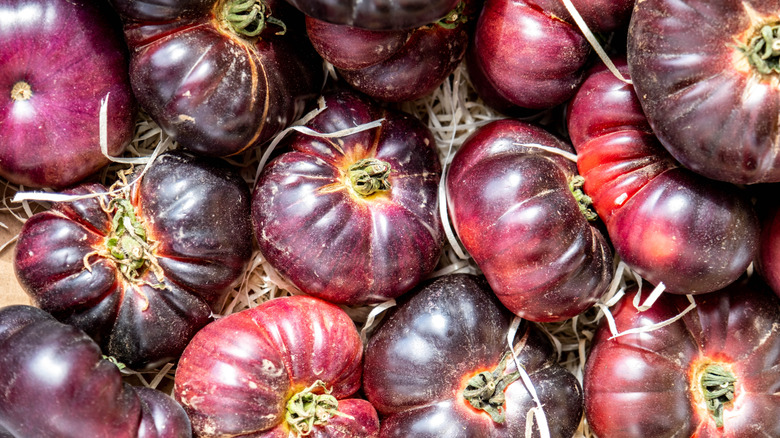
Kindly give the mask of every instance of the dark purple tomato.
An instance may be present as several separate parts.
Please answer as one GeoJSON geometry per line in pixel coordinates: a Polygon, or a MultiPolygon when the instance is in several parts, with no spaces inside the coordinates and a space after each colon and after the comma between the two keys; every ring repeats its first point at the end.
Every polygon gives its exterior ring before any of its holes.
{"type": "Polygon", "coordinates": [[[571,147],[541,128],[511,119],[505,119],[482,126],[469,137],[455,155],[446,179],[449,212],[456,233],[485,276],[501,302],[517,315],[533,321],[555,321],[571,318],[592,306],[611,282],[613,268],[611,248],[600,231],[585,218],[573,191],[578,179],[575,163],[553,151],[572,152],[571,147]]]}
{"type": "Polygon", "coordinates": [[[199,154],[214,156],[233,155],[267,141],[302,115],[307,104],[317,97],[323,82],[322,62],[306,38],[302,14],[281,0],[170,1],[165,2],[153,1],[112,0],[116,9],[121,12],[125,23],[125,33],[131,52],[130,76],[133,90],[142,108],[183,147],[199,154]]]}
{"type": "Polygon", "coordinates": [[[402,2],[389,2],[385,0],[287,0],[293,5],[307,15],[316,19],[336,24],[352,26],[365,29],[376,30],[387,30],[410,29],[429,24],[442,18],[458,5],[460,0],[406,0],[402,2]]]}
{"type": "MultiPolygon", "coordinates": [[[[212,160],[193,158],[176,152],[160,155],[139,181],[117,196],[105,196],[106,188],[99,184],[82,185],[72,190],[72,194],[95,194],[100,196],[55,204],[51,210],[34,215],[23,226],[17,243],[14,262],[17,278],[36,304],[62,321],[79,327],[95,338],[107,354],[132,367],[151,367],[177,358],[195,332],[211,320],[211,312],[225,293],[238,282],[252,253],[252,238],[249,189],[235,170],[212,160]]],[[[138,175],[137,171],[126,178],[131,181],[138,175]]]]}
{"type": "MultiPolygon", "coordinates": [[[[512,438],[524,437],[529,412],[536,404],[520,377],[506,340],[512,315],[496,300],[483,278],[464,274],[456,274],[439,278],[415,292],[389,315],[369,340],[365,354],[363,385],[366,396],[382,415],[380,437],[457,438],[491,437],[512,438]]],[[[557,363],[554,350],[548,339],[532,323],[522,322],[513,342],[517,361],[529,376],[543,407],[551,437],[571,437],[578,426],[582,415],[582,391],[576,378],[557,363]]],[[[538,415],[532,429],[534,438],[539,436],[538,415]]]]}
{"type": "Polygon", "coordinates": [[[379,429],[379,420],[375,409],[365,400],[350,397],[360,388],[363,356],[363,345],[354,323],[341,308],[316,298],[299,295],[270,300],[256,307],[226,316],[203,328],[186,348],[177,368],[174,393],[190,416],[195,434],[202,437],[245,436],[268,438],[281,438],[306,435],[317,438],[377,438],[379,429]]]}
{"type": "MultiPolygon", "coordinates": [[[[577,163],[580,174],[585,178],[584,191],[591,197],[594,208],[606,225],[611,242],[621,259],[644,278],[655,284],[663,282],[669,292],[691,294],[711,292],[724,287],[743,274],[756,255],[759,241],[759,224],[747,194],[730,184],[705,178],[679,165],[658,142],[645,118],[633,88],[618,79],[602,65],[591,71],[568,107],[568,131],[578,155],[577,163]]],[[[623,75],[629,75],[624,61],[615,60],[623,75]]]]}
{"type": "Polygon", "coordinates": [[[780,181],[780,86],[778,82],[780,51],[776,50],[780,42],[780,0],[726,0],[714,2],[705,0],[650,0],[637,2],[630,24],[628,43],[628,63],[641,104],[653,130],[664,147],[683,165],[709,178],[743,184],[780,181]]]}
{"type": "Polygon", "coordinates": [[[79,182],[96,172],[110,161],[101,152],[99,137],[99,113],[102,99],[109,95],[107,110],[107,150],[110,155],[121,155],[133,134],[136,108],[129,82],[126,49],[113,11],[101,2],[80,0],[0,0],[0,103],[0,175],[13,183],[27,186],[63,188],[79,182]]]}
{"type": "Polygon", "coordinates": [[[411,101],[426,96],[441,84],[461,62],[464,56],[469,37],[467,30],[469,19],[476,16],[475,0],[467,2],[460,2],[459,7],[441,20],[410,30],[388,31],[373,31],[307,18],[306,23],[308,35],[318,53],[335,67],[340,76],[351,86],[375,99],[393,102],[411,101]]]}
{"type": "Polygon", "coordinates": [[[443,232],[439,215],[437,190],[441,172],[435,141],[429,129],[417,119],[405,113],[385,109],[351,92],[343,91],[325,95],[326,109],[306,125],[317,132],[330,133],[382,119],[381,126],[338,138],[324,138],[298,133],[288,138],[288,150],[273,160],[262,170],[253,193],[252,216],[259,248],[273,267],[304,293],[342,304],[363,304],[379,302],[396,297],[412,288],[437,266],[443,242],[443,232]]]}
{"type": "Polygon", "coordinates": [[[0,391],[3,395],[0,405],[0,436],[24,438],[31,437],[124,437],[167,438],[192,436],[190,422],[184,410],[170,397],[154,389],[133,387],[124,382],[117,366],[102,357],[100,348],[89,336],[75,327],[58,322],[43,310],[29,306],[18,305],[0,308],[0,391]]]}
{"type": "MultiPolygon", "coordinates": [[[[740,280],[723,290],[695,297],[696,308],[675,322],[649,332],[628,334],[613,338],[605,320],[596,333],[584,372],[585,410],[589,427],[598,437],[644,438],[677,437],[724,437],[732,438],[780,436],[780,405],[777,401],[777,390],[780,385],[780,302],[763,283],[740,280]]],[[[647,310],[639,313],[633,305],[629,294],[612,311],[618,332],[645,327],[678,316],[690,303],[684,296],[664,294],[647,310]]]]}
{"type": "Polygon", "coordinates": [[[566,101],[573,95],[582,80],[584,71],[591,49],[589,44],[576,25],[531,1],[517,0],[486,0],[476,25],[473,40],[468,49],[467,64],[472,82],[478,93],[487,103],[496,105],[499,110],[514,106],[530,109],[544,109],[553,107],[566,101]]]}

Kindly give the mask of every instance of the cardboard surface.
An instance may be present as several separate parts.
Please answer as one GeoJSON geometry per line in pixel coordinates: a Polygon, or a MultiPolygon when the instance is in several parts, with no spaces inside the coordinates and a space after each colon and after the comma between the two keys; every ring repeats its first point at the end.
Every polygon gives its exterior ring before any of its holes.
{"type": "MultiPolygon", "coordinates": [[[[13,264],[13,256],[15,245],[11,244],[4,248],[0,255],[0,307],[15,304],[31,304],[29,297],[23,290],[19,284],[14,273],[13,264]]],[[[9,228],[0,228],[0,245],[4,244],[15,237],[21,228],[22,224],[19,220],[9,213],[0,213],[0,221],[9,228]]]]}

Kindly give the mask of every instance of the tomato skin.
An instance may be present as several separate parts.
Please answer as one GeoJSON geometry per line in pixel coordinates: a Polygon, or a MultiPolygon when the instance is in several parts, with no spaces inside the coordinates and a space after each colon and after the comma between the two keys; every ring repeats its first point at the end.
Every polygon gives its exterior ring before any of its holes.
{"type": "Polygon", "coordinates": [[[67,437],[107,436],[120,437],[191,437],[191,426],[186,413],[173,399],[158,391],[147,388],[137,388],[123,382],[118,367],[102,358],[99,346],[83,332],[72,326],[58,322],[43,310],[30,306],[16,305],[0,308],[0,389],[4,395],[0,408],[0,435],[14,437],[48,436],[67,437]]]}
{"type": "Polygon", "coordinates": [[[429,24],[409,30],[389,31],[372,31],[354,27],[332,24],[311,18],[306,19],[307,34],[318,53],[335,67],[340,76],[355,89],[375,99],[390,102],[401,102],[419,99],[433,92],[454,70],[462,62],[468,42],[470,22],[477,14],[476,1],[469,0],[451,29],[437,23],[429,24]]]}
{"type": "Polygon", "coordinates": [[[780,181],[780,156],[777,152],[780,114],[780,95],[775,75],[762,75],[752,68],[738,48],[739,44],[748,44],[754,30],[760,29],[763,22],[775,22],[780,5],[777,0],[739,1],[735,0],[712,2],[697,0],[674,1],[654,0],[637,2],[630,25],[627,52],[629,66],[640,101],[654,131],[665,148],[683,165],[709,178],[741,184],[780,181]]]}
{"type": "Polygon", "coordinates": [[[473,83],[480,96],[488,96],[491,104],[496,101],[500,109],[513,105],[528,109],[542,109],[551,108],[568,100],[582,81],[585,66],[591,50],[587,41],[574,24],[564,20],[533,2],[509,0],[487,0],[478,19],[472,42],[467,50],[469,75],[479,79],[473,83]]]}
{"type": "MultiPolygon", "coordinates": [[[[710,180],[682,167],[663,148],[653,134],[632,87],[619,80],[604,67],[600,66],[591,71],[568,107],[568,127],[572,142],[578,154],[578,170],[585,179],[584,190],[593,200],[594,209],[604,221],[616,252],[632,269],[654,284],[663,282],[668,291],[678,293],[707,293],[724,287],[738,278],[757,255],[759,226],[755,212],[746,194],[731,184],[710,180]]],[[[628,75],[625,61],[615,60],[623,74],[628,75]]]]}
{"type": "MultiPolygon", "coordinates": [[[[111,234],[112,215],[103,210],[97,197],[56,204],[51,210],[36,214],[23,227],[15,250],[14,267],[19,282],[36,304],[62,321],[79,327],[95,338],[108,354],[131,367],[150,367],[175,359],[195,332],[209,321],[212,310],[219,300],[240,278],[251,256],[250,197],[248,187],[234,169],[206,159],[195,158],[179,153],[168,153],[159,156],[140,182],[132,186],[129,201],[143,221],[150,240],[159,242],[154,253],[164,274],[164,289],[132,282],[119,272],[118,263],[106,255],[94,253],[106,250],[106,242],[111,234]],[[92,253],[88,258],[90,269],[84,264],[84,257],[92,253]]],[[[99,194],[108,191],[103,185],[89,184],[72,189],[73,194],[99,194]]],[[[153,286],[158,280],[150,268],[139,274],[153,286]]]]}
{"type": "MultiPolygon", "coordinates": [[[[264,437],[287,436],[287,427],[284,417],[286,403],[291,396],[321,379],[336,399],[347,399],[359,389],[362,369],[362,343],[354,324],[342,309],[316,298],[299,295],[274,299],[253,308],[224,317],[206,326],[195,336],[182,355],[175,378],[175,394],[190,416],[196,436],[221,436],[225,434],[251,434],[264,437]]],[[[338,410],[348,414],[353,411],[354,421],[344,417],[332,417],[334,423],[316,427],[314,436],[334,436],[375,437],[378,432],[378,420],[375,410],[365,400],[341,401],[338,410]],[[339,436],[338,430],[350,432],[339,436]]]]}
{"type": "Polygon", "coordinates": [[[101,100],[110,94],[107,104],[107,153],[113,156],[121,155],[133,136],[137,108],[128,77],[128,53],[116,24],[118,17],[102,2],[79,0],[5,0],[0,3],[0,76],[0,124],[2,131],[0,138],[0,176],[17,185],[63,189],[85,180],[110,162],[100,150],[99,119],[101,100]],[[28,84],[30,94],[25,97],[13,92],[18,84],[28,84]]]}
{"type": "Polygon", "coordinates": [[[569,180],[576,175],[576,165],[566,157],[524,144],[536,144],[571,152],[570,146],[540,128],[520,121],[506,119],[485,125],[469,137],[453,158],[446,180],[449,211],[455,231],[466,249],[483,272],[500,301],[517,315],[533,321],[553,321],[567,319],[588,309],[606,289],[612,279],[612,253],[606,240],[599,230],[585,219],[569,187],[569,180]]]}
{"type": "Polygon", "coordinates": [[[458,5],[459,0],[413,0],[396,3],[375,0],[367,1],[317,0],[290,0],[290,3],[307,15],[316,19],[336,24],[352,26],[363,29],[388,31],[414,28],[432,23],[444,16],[458,5]]]}
{"type": "MultiPolygon", "coordinates": [[[[589,425],[598,436],[643,437],[691,436],[726,437],[777,436],[780,432],[779,409],[774,394],[780,381],[780,324],[780,302],[761,281],[748,282],[743,279],[720,291],[695,296],[696,308],[674,323],[647,333],[626,335],[609,340],[611,333],[605,323],[598,329],[586,366],[584,378],[586,415],[589,425]],[[716,428],[714,420],[709,416],[701,398],[692,388],[697,387],[690,377],[697,364],[713,361],[729,364],[736,377],[733,405],[725,407],[723,428],[716,428]]],[[[620,302],[612,311],[619,332],[659,322],[679,314],[689,303],[685,297],[674,295],[662,295],[649,310],[640,313],[631,305],[631,295],[620,302]]]]}
{"type": "MultiPolygon", "coordinates": [[[[487,413],[475,410],[461,395],[468,379],[481,371],[492,371],[508,348],[505,342],[511,315],[495,298],[484,278],[463,274],[455,274],[439,278],[417,290],[389,314],[368,341],[363,374],[363,388],[367,398],[383,416],[381,436],[458,437],[515,437],[524,435],[527,410],[536,406],[521,381],[513,381],[506,390],[506,421],[502,424],[495,423],[487,413]]],[[[582,416],[581,391],[577,379],[558,365],[552,347],[547,339],[529,323],[523,323],[518,331],[519,340],[515,348],[518,359],[529,375],[544,406],[552,437],[571,437],[582,416]]],[[[505,372],[515,370],[511,359],[505,372]]]]}
{"type": "Polygon", "coordinates": [[[409,290],[437,265],[443,242],[443,233],[437,209],[441,166],[432,134],[420,121],[404,113],[388,111],[352,92],[337,92],[325,96],[327,108],[306,126],[324,134],[385,118],[380,127],[334,140],[323,139],[298,133],[289,138],[289,150],[271,161],[260,174],[253,194],[252,217],[260,250],[277,270],[304,293],[337,303],[359,304],[374,303],[396,297],[409,290]],[[390,190],[365,197],[357,194],[348,182],[348,167],[364,158],[375,158],[390,164],[390,190]]]}
{"type": "Polygon", "coordinates": [[[117,9],[124,14],[125,35],[131,50],[130,77],[134,93],[143,109],[184,148],[201,155],[227,156],[236,154],[267,141],[303,114],[305,107],[315,99],[323,81],[321,61],[305,37],[302,15],[282,0],[267,0],[262,3],[273,12],[272,16],[284,22],[288,30],[282,35],[276,35],[282,28],[270,23],[257,38],[244,38],[228,28],[222,9],[224,2],[181,1],[169,3],[166,8],[144,3],[137,5],[127,0],[114,0],[117,9]]]}

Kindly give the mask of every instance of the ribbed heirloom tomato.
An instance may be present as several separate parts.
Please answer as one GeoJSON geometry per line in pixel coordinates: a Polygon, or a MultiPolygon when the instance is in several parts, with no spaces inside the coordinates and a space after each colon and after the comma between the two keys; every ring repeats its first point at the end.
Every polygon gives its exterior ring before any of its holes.
{"type": "Polygon", "coordinates": [[[533,437],[540,437],[540,423],[545,416],[551,437],[567,438],[573,435],[582,418],[582,392],[577,379],[557,363],[554,350],[547,337],[532,324],[523,321],[513,341],[517,362],[528,374],[545,415],[536,414],[532,425],[528,423],[530,409],[538,408],[529,390],[521,378],[506,341],[512,316],[495,298],[484,278],[465,274],[455,274],[439,278],[415,291],[388,315],[369,340],[366,350],[363,385],[366,396],[382,415],[380,437],[417,438],[516,438],[526,436],[526,428],[531,427],[533,437]]]}
{"type": "Polygon", "coordinates": [[[360,304],[375,303],[399,296],[413,287],[437,265],[443,242],[443,232],[437,208],[441,166],[432,132],[421,122],[408,114],[385,109],[353,92],[342,91],[328,94],[325,98],[326,109],[308,123],[307,127],[321,133],[330,133],[380,120],[381,126],[338,138],[326,138],[300,133],[291,136],[287,144],[290,148],[270,162],[261,172],[253,193],[252,216],[259,247],[270,263],[295,286],[305,293],[337,303],[360,304]]]}
{"type": "MultiPolygon", "coordinates": [[[[36,304],[60,320],[77,326],[95,338],[107,354],[132,367],[151,367],[176,359],[194,333],[208,322],[219,300],[240,280],[252,251],[249,189],[236,170],[223,163],[174,152],[160,155],[140,180],[109,196],[107,188],[99,184],[86,184],[73,189],[70,193],[92,197],[56,204],[49,210],[34,215],[23,225],[15,250],[14,267],[20,283],[36,304]]],[[[140,168],[126,178],[131,184],[142,173],[140,168]]]]}
{"type": "MultiPolygon", "coordinates": [[[[780,405],[777,392],[780,387],[780,301],[763,283],[740,281],[723,290],[695,296],[696,308],[671,324],[645,333],[630,333],[613,339],[605,320],[595,336],[584,374],[586,417],[593,432],[601,438],[722,437],[735,438],[780,436],[780,405]]],[[[666,293],[648,310],[640,312],[632,305],[630,295],[612,310],[618,332],[637,329],[675,317],[690,304],[686,297],[666,293]]]]}
{"type": "Polygon", "coordinates": [[[246,436],[272,438],[306,435],[317,438],[377,438],[379,429],[379,422],[375,409],[365,400],[350,397],[360,388],[363,353],[363,346],[355,325],[345,312],[337,306],[315,298],[299,295],[270,300],[256,307],[226,316],[203,328],[186,348],[178,365],[175,380],[175,395],[190,416],[196,436],[246,436]]]}
{"type": "Polygon", "coordinates": [[[102,358],[99,346],[81,330],[59,322],[42,310],[31,306],[17,305],[0,309],[0,394],[0,436],[17,438],[40,437],[82,438],[87,437],[148,438],[186,438],[191,436],[191,424],[184,410],[171,397],[153,389],[132,386],[122,381],[122,376],[116,365],[102,358]]]}
{"type": "MultiPolygon", "coordinates": [[[[568,132],[578,156],[577,165],[580,174],[585,178],[583,189],[592,200],[594,208],[606,225],[612,244],[622,260],[644,278],[655,284],[663,283],[670,292],[692,294],[712,292],[733,282],[744,272],[757,253],[759,229],[758,222],[747,194],[731,184],[710,180],[683,167],[669,155],[653,134],[632,87],[618,79],[603,66],[592,69],[568,107],[568,132]]],[[[624,60],[614,60],[624,75],[629,75],[624,60]]]]}
{"type": "Polygon", "coordinates": [[[567,319],[586,310],[604,293],[612,278],[612,254],[609,245],[599,229],[587,220],[575,195],[581,182],[574,162],[560,154],[573,152],[570,146],[541,128],[521,121],[506,119],[483,125],[469,137],[455,155],[446,178],[448,206],[453,225],[464,246],[482,271],[501,302],[517,315],[533,321],[554,321],[567,319]]]}

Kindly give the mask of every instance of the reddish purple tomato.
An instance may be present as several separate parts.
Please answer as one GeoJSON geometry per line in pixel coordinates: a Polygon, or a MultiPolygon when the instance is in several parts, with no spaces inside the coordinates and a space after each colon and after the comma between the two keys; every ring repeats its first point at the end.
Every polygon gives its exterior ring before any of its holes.
{"type": "Polygon", "coordinates": [[[629,27],[628,50],[628,63],[642,107],[654,131],[665,148],[683,165],[709,178],[743,184],[780,181],[780,86],[777,79],[780,72],[780,51],[776,50],[780,42],[780,0],[650,0],[637,2],[629,27]]]}
{"type": "Polygon", "coordinates": [[[566,101],[573,95],[581,81],[586,63],[591,50],[588,42],[575,25],[531,1],[515,0],[486,0],[476,25],[473,42],[468,49],[468,70],[477,91],[490,105],[495,101],[499,110],[513,105],[529,109],[544,109],[553,107],[566,101]]]}
{"type": "Polygon", "coordinates": [[[506,118],[481,127],[469,137],[455,155],[446,179],[449,212],[457,235],[482,271],[501,302],[517,315],[533,321],[556,321],[571,318],[592,306],[612,280],[612,254],[608,243],[601,233],[583,214],[573,191],[578,179],[575,163],[551,150],[571,151],[571,147],[539,127],[506,118]]]}
{"type": "MultiPolygon", "coordinates": [[[[597,33],[607,33],[617,31],[625,32],[629,24],[630,19],[635,0],[571,0],[571,3],[582,18],[590,31],[597,33]]],[[[561,17],[572,23],[575,23],[562,0],[533,0],[529,2],[534,4],[539,8],[552,12],[556,16],[561,17]]]]}
{"type": "MultiPolygon", "coordinates": [[[[736,280],[753,260],[757,252],[759,227],[752,205],[745,193],[730,184],[707,179],[679,165],[661,146],[651,130],[632,87],[618,79],[602,65],[593,69],[568,106],[568,131],[578,155],[578,170],[585,179],[584,190],[592,199],[594,208],[605,223],[616,252],[632,269],[654,284],[663,283],[670,292],[692,294],[712,292],[736,280]]],[[[629,75],[624,61],[616,60],[623,74],[629,75]]]]}
{"type": "Polygon", "coordinates": [[[107,145],[109,155],[120,155],[133,135],[136,108],[129,82],[127,66],[127,51],[120,33],[116,31],[116,16],[101,2],[78,0],[0,0],[0,120],[0,175],[13,183],[27,186],[63,188],[74,184],[93,174],[110,161],[101,152],[99,138],[99,112],[102,99],[110,94],[107,107],[107,145]]]}
{"type": "MultiPolygon", "coordinates": [[[[249,189],[235,170],[212,160],[193,158],[176,152],[160,155],[138,182],[116,196],[105,196],[106,188],[99,184],[82,185],[72,190],[73,194],[104,195],[55,204],[51,210],[34,215],[23,225],[16,247],[14,264],[17,278],[36,304],[62,321],[79,327],[95,338],[107,354],[132,367],[152,367],[177,358],[195,332],[209,322],[212,309],[242,275],[252,252],[249,189]]],[[[138,175],[137,171],[127,179],[131,181],[138,175]]]]}
{"type": "Polygon", "coordinates": [[[375,99],[393,102],[411,101],[426,96],[442,83],[461,62],[464,56],[469,37],[467,26],[470,17],[476,16],[475,1],[468,0],[469,7],[461,1],[458,8],[437,22],[409,30],[391,31],[373,31],[307,18],[306,22],[308,35],[318,53],[335,67],[340,75],[349,85],[375,99]]]}
{"type": "MultiPolygon", "coordinates": [[[[780,385],[780,302],[763,283],[740,280],[723,290],[694,297],[697,308],[671,324],[646,333],[633,333],[613,338],[605,320],[597,332],[585,369],[584,380],[586,418],[592,431],[600,437],[642,438],[679,437],[722,437],[735,438],[780,436],[780,405],[777,401],[777,389],[780,385]]],[[[676,316],[691,303],[680,295],[663,295],[648,311],[638,312],[627,296],[612,311],[619,332],[648,326],[676,316]]]]}
{"type": "Polygon", "coordinates": [[[350,397],[360,388],[363,346],[355,325],[345,312],[336,306],[316,298],[300,295],[270,300],[258,306],[221,318],[202,329],[185,349],[177,368],[174,393],[190,416],[196,436],[243,436],[284,438],[290,436],[369,438],[378,436],[379,422],[375,409],[367,401],[350,397]]]}
{"type": "Polygon", "coordinates": [[[443,233],[438,211],[437,187],[442,172],[433,135],[420,121],[407,114],[385,109],[351,92],[343,91],[325,95],[326,109],[309,122],[307,126],[317,132],[329,133],[382,119],[381,126],[339,138],[324,138],[298,133],[288,139],[289,150],[271,161],[263,170],[254,189],[252,211],[255,234],[261,251],[278,271],[304,293],[340,304],[365,304],[379,302],[396,297],[412,288],[437,266],[443,242],[443,233]]]}
{"type": "MultiPolygon", "coordinates": [[[[363,382],[365,395],[383,416],[380,437],[455,438],[513,438],[525,436],[529,410],[537,406],[519,375],[506,341],[512,315],[496,300],[483,278],[464,274],[456,274],[439,278],[423,287],[390,314],[369,340],[366,351],[363,382]]],[[[582,391],[576,378],[557,363],[555,353],[548,339],[532,324],[524,321],[517,332],[514,348],[517,360],[529,376],[544,410],[551,437],[571,437],[578,426],[582,415],[582,391]]],[[[539,437],[539,415],[534,419],[533,436],[539,437]]]]}
{"type": "Polygon", "coordinates": [[[3,395],[0,405],[0,437],[32,437],[124,437],[167,438],[192,436],[190,422],[184,410],[170,397],[154,389],[133,387],[123,382],[119,369],[112,363],[102,358],[99,346],[81,330],[57,321],[41,309],[29,306],[16,305],[0,309],[0,391],[3,395]]]}
{"type": "Polygon", "coordinates": [[[352,26],[365,29],[376,30],[387,30],[410,29],[429,24],[440,19],[457,6],[460,0],[406,0],[402,2],[389,2],[385,0],[287,0],[293,5],[307,15],[316,19],[336,24],[352,26]]]}
{"type": "Polygon", "coordinates": [[[144,110],[183,147],[199,154],[214,156],[233,155],[267,141],[299,117],[308,103],[318,95],[323,82],[322,62],[307,40],[302,15],[283,0],[169,0],[165,2],[154,1],[113,0],[114,5],[124,18],[126,38],[131,49],[130,77],[134,92],[144,110]]]}

